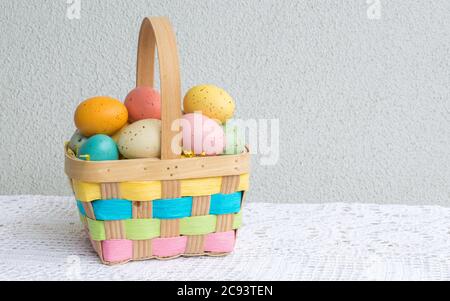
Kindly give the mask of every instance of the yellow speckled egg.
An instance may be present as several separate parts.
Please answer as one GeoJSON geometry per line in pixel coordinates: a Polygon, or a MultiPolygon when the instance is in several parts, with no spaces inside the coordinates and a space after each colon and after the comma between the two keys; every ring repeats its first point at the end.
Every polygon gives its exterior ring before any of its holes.
{"type": "Polygon", "coordinates": [[[107,96],[98,96],[85,100],[77,107],[74,120],[76,126],[84,136],[89,137],[96,134],[112,135],[124,126],[128,119],[128,112],[124,104],[118,100],[107,96]]]}
{"type": "Polygon", "coordinates": [[[234,100],[232,98],[225,90],[213,85],[199,85],[190,89],[186,94],[184,98],[184,112],[189,113],[200,112],[209,118],[218,120],[222,123],[233,117],[235,106],[234,100]]]}

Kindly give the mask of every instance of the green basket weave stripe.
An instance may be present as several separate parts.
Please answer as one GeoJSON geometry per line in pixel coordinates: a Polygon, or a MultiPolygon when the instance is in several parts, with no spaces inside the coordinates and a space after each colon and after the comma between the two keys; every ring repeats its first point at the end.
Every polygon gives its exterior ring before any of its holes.
{"type": "Polygon", "coordinates": [[[88,223],[89,232],[91,236],[92,239],[96,241],[104,240],[106,239],[105,232],[104,222],[102,221],[93,220],[88,218],[86,218],[88,223]]]}
{"type": "Polygon", "coordinates": [[[203,216],[197,216],[184,218],[180,220],[180,234],[185,235],[201,235],[210,233],[215,232],[216,226],[217,217],[214,215],[207,215],[203,216]]]}
{"type": "MultiPolygon", "coordinates": [[[[123,220],[127,239],[134,240],[145,240],[160,237],[160,219],[126,219],[128,220],[123,220]]],[[[212,233],[216,231],[217,215],[206,215],[204,216],[198,216],[188,217],[180,219],[180,235],[202,235],[212,233]]],[[[86,222],[92,239],[96,241],[106,240],[104,221],[93,220],[87,217],[81,218],[86,222]]],[[[241,213],[234,214],[233,229],[236,229],[240,227],[242,222],[242,217],[241,213]]]]}
{"type": "Polygon", "coordinates": [[[160,219],[130,219],[128,220],[124,220],[124,223],[126,231],[126,235],[127,239],[134,240],[143,240],[155,238],[160,236],[160,219]]]}
{"type": "Polygon", "coordinates": [[[237,229],[241,227],[242,221],[242,213],[240,212],[234,215],[233,225],[233,229],[237,229]]]}

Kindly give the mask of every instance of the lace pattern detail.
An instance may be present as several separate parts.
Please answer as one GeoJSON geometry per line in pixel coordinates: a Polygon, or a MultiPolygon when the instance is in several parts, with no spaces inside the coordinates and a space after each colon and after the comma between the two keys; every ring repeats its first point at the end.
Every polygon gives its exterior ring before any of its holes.
{"type": "Polygon", "coordinates": [[[27,196],[0,196],[0,207],[2,214],[0,225],[0,280],[311,280],[450,280],[450,209],[437,206],[419,206],[333,203],[327,204],[287,204],[247,203],[244,208],[243,228],[239,231],[235,252],[226,257],[181,258],[169,261],[158,261],[154,260],[129,263],[125,265],[110,267],[101,264],[87,237],[79,220],[73,197],[27,196]]]}

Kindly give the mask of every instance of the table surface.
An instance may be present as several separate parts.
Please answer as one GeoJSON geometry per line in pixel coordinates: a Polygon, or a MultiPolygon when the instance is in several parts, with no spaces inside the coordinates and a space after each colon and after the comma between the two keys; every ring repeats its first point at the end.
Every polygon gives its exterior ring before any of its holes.
{"type": "Polygon", "coordinates": [[[183,258],[166,261],[148,260],[110,267],[101,264],[93,250],[80,224],[73,197],[25,196],[0,196],[0,209],[2,216],[0,223],[0,280],[450,280],[450,209],[437,206],[418,206],[332,203],[328,204],[287,204],[247,203],[244,209],[244,224],[239,233],[235,252],[228,256],[219,258],[213,257],[183,258]]]}

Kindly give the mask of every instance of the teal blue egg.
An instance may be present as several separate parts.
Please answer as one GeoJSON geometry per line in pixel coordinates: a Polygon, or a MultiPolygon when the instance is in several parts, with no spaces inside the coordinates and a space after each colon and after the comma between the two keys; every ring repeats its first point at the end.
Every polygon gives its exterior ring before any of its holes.
{"type": "Polygon", "coordinates": [[[96,161],[119,160],[119,154],[117,145],[114,140],[110,137],[102,134],[98,134],[91,137],[83,144],[79,150],[78,158],[84,160],[92,161],[96,161]]]}
{"type": "Polygon", "coordinates": [[[70,140],[69,145],[68,145],[71,150],[76,154],[77,154],[82,145],[87,141],[87,138],[82,135],[78,129],[73,135],[70,140]]]}
{"type": "Polygon", "coordinates": [[[224,125],[225,141],[225,145],[224,154],[230,155],[239,154],[245,151],[245,138],[244,133],[239,126],[231,121],[229,121],[224,125]]]}

